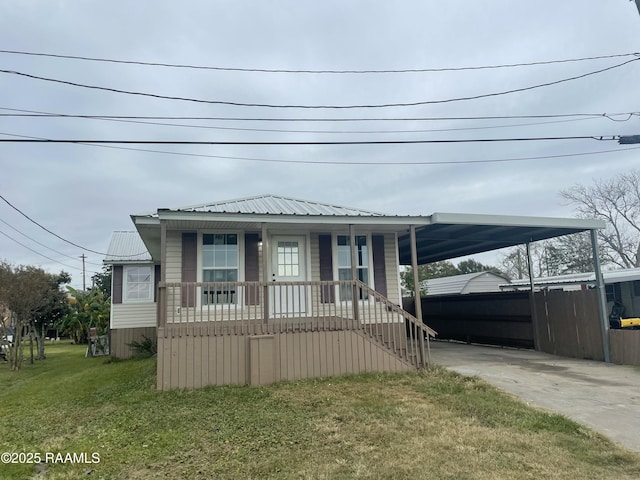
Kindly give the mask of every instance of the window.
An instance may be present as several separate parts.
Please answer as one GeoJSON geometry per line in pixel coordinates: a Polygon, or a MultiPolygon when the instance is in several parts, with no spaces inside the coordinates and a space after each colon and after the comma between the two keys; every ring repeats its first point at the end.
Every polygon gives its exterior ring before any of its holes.
{"type": "MultiPolygon", "coordinates": [[[[202,234],[202,282],[237,282],[239,269],[239,251],[237,234],[202,234]]],[[[203,304],[236,304],[236,285],[214,285],[209,287],[203,287],[203,304]]]]}
{"type": "Polygon", "coordinates": [[[124,272],[124,301],[133,302],[149,301],[153,300],[153,294],[152,289],[153,285],[152,270],[153,270],[151,266],[126,266],[124,272]]]}
{"type": "Polygon", "coordinates": [[[278,241],[277,246],[277,268],[279,277],[298,277],[300,274],[299,259],[299,246],[298,241],[278,241]]]}
{"type": "MultiPolygon", "coordinates": [[[[349,236],[339,235],[337,238],[337,251],[338,279],[342,281],[347,281],[352,280],[351,275],[351,253],[349,236]]],[[[358,280],[369,286],[369,250],[367,244],[367,236],[355,236],[356,246],[357,263],[356,267],[358,280]]],[[[340,288],[340,296],[341,300],[352,300],[352,290],[350,286],[342,285],[340,288]]],[[[366,298],[366,293],[361,291],[361,299],[366,298]]]]}

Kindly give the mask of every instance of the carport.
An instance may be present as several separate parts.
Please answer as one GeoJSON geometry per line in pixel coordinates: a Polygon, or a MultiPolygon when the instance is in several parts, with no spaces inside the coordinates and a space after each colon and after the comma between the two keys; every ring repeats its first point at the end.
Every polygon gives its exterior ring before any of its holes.
{"type": "Polygon", "coordinates": [[[608,334],[609,328],[606,310],[606,301],[604,284],[598,252],[597,230],[605,227],[604,221],[588,219],[490,215],[474,214],[435,213],[428,217],[421,217],[422,222],[410,226],[409,230],[406,234],[399,236],[398,243],[400,264],[413,267],[415,288],[414,296],[417,319],[423,319],[420,297],[417,267],[425,264],[524,244],[527,248],[527,259],[531,280],[530,301],[531,317],[534,325],[534,347],[539,349],[536,307],[534,296],[532,266],[530,246],[532,242],[588,231],[590,232],[592,251],[596,276],[596,287],[605,362],[610,362],[608,334]]]}

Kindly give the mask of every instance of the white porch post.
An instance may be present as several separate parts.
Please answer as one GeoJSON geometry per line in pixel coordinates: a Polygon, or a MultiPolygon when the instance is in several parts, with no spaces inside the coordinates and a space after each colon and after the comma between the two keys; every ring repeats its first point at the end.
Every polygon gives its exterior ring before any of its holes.
{"type": "Polygon", "coordinates": [[[263,222],[261,225],[262,253],[262,270],[263,292],[263,323],[268,324],[270,304],[269,303],[269,278],[268,274],[269,260],[269,242],[267,228],[267,224],[263,222]]]}
{"type": "Polygon", "coordinates": [[[359,300],[358,289],[356,285],[357,275],[357,269],[358,261],[356,240],[354,224],[349,224],[349,236],[351,259],[351,267],[352,289],[352,303],[354,320],[358,321],[359,315],[359,300]]]}
{"type": "Polygon", "coordinates": [[[161,220],[160,223],[160,263],[161,261],[160,270],[160,277],[156,299],[157,317],[157,326],[165,326],[167,313],[166,301],[167,291],[166,283],[167,275],[167,229],[165,221],[161,220]]]}

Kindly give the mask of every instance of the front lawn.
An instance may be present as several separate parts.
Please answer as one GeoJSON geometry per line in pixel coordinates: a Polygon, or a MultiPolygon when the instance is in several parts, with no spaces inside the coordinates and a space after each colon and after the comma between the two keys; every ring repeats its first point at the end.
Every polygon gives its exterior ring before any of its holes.
{"type": "Polygon", "coordinates": [[[48,360],[25,366],[20,373],[10,372],[6,364],[0,364],[0,452],[60,453],[56,460],[69,460],[74,453],[83,463],[0,464],[0,478],[97,479],[325,478],[470,479],[640,479],[640,455],[619,448],[600,435],[560,416],[529,408],[478,379],[460,376],[438,368],[422,373],[383,375],[375,374],[277,384],[269,387],[211,387],[193,391],[156,392],[154,359],[109,362],[103,358],[85,359],[83,347],[61,344],[47,345],[48,360]]]}

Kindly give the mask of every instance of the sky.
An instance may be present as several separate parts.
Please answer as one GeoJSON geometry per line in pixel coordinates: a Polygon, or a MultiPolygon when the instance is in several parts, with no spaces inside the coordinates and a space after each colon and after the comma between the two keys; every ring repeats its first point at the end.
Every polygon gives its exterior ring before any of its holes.
{"type": "Polygon", "coordinates": [[[36,139],[237,142],[232,145],[29,143],[0,142],[0,260],[71,272],[74,286],[82,285],[82,254],[86,255],[87,278],[100,267],[112,230],[134,230],[130,214],[269,193],[393,214],[427,215],[443,212],[572,217],[575,210],[558,193],[577,184],[588,185],[640,167],[640,145],[620,146],[615,140],[571,139],[566,137],[604,137],[640,134],[640,15],[634,2],[626,0],[577,0],[522,2],[503,0],[448,2],[431,0],[392,2],[325,0],[321,2],[281,1],[98,1],[33,0],[0,3],[0,139],[36,139]],[[389,142],[458,140],[454,143],[418,143],[323,145],[317,142],[389,142]],[[303,145],[241,145],[248,142],[299,142],[303,145]],[[84,117],[20,116],[34,112],[84,117]],[[460,142],[460,140],[513,139],[493,142],[460,142]],[[469,68],[532,63],[500,68],[469,68]],[[153,120],[129,117],[174,117],[153,120]],[[557,140],[512,140],[552,137],[557,140]],[[107,89],[147,94],[121,94],[107,89]],[[116,116],[110,120],[85,117],[116,116]]]}

